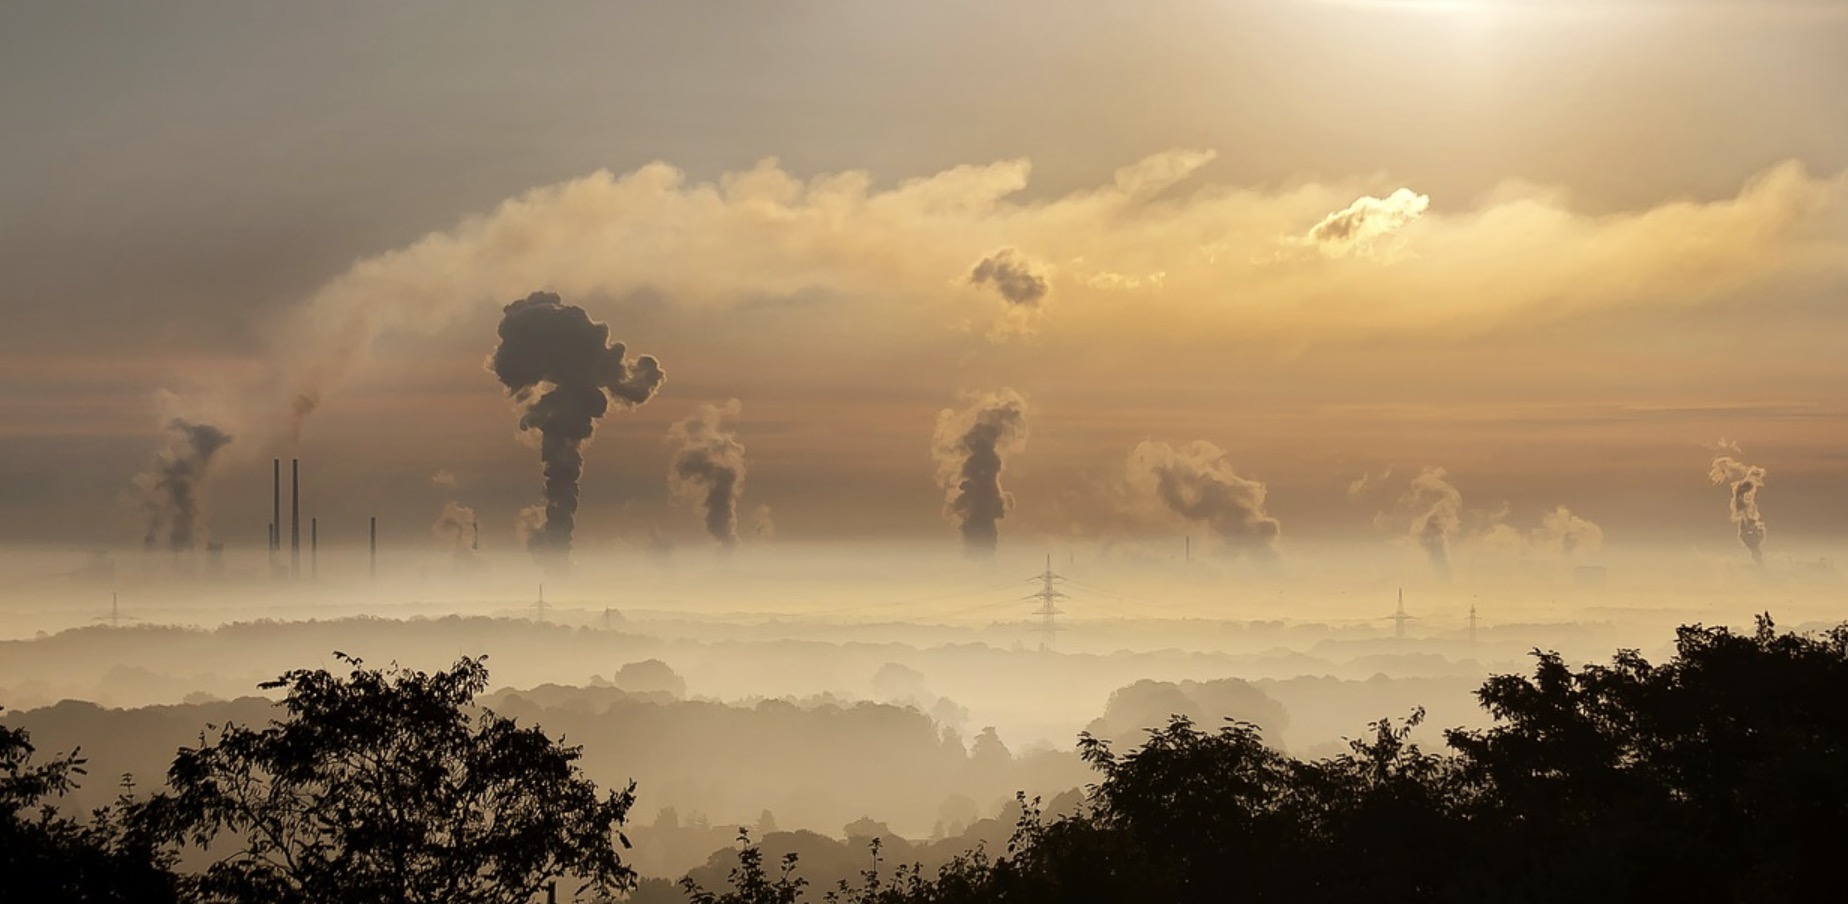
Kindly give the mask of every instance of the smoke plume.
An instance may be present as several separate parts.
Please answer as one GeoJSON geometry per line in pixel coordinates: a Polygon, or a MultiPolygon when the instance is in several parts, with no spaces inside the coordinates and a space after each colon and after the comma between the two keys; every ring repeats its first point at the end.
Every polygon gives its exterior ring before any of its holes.
{"type": "Polygon", "coordinates": [[[452,501],[446,504],[441,514],[432,527],[432,534],[451,550],[453,556],[460,561],[474,558],[478,533],[478,519],[476,511],[471,507],[452,501]]]}
{"type": "Polygon", "coordinates": [[[1275,542],[1280,532],[1280,523],[1265,511],[1266,484],[1237,475],[1224,451],[1210,442],[1195,441],[1176,448],[1164,443],[1144,441],[1134,448],[1127,459],[1131,485],[1151,493],[1168,510],[1188,520],[1206,526],[1230,551],[1267,559],[1275,555],[1275,542]]]}
{"type": "Polygon", "coordinates": [[[760,504],[756,507],[753,517],[753,526],[752,531],[755,537],[761,541],[774,539],[776,532],[776,528],[770,506],[766,504],[760,504]]]}
{"type": "Polygon", "coordinates": [[[1441,468],[1426,468],[1412,480],[1410,488],[1400,503],[1411,512],[1410,535],[1426,553],[1437,572],[1446,579],[1450,573],[1449,545],[1451,537],[1458,531],[1461,518],[1461,496],[1459,491],[1446,480],[1446,471],[1441,468]]]}
{"type": "Polygon", "coordinates": [[[1049,292],[1049,282],[1044,276],[1034,271],[1029,261],[1012,248],[1001,248],[978,263],[969,274],[969,283],[976,285],[991,285],[1008,302],[1013,305],[1036,306],[1049,292]]]}
{"type": "Polygon", "coordinates": [[[945,409],[938,414],[933,441],[933,454],[938,467],[937,480],[947,493],[945,514],[958,522],[966,553],[975,556],[993,556],[998,543],[998,523],[1014,506],[1013,496],[1002,488],[1000,477],[1005,467],[1004,456],[1024,449],[1028,436],[1026,398],[1014,390],[1004,389],[996,393],[969,395],[967,405],[960,410],[945,409]]]}
{"type": "Polygon", "coordinates": [[[623,407],[636,407],[651,399],[666,377],[655,358],[645,355],[630,361],[624,343],[610,343],[608,325],[591,320],[583,308],[566,304],[555,294],[539,292],[506,305],[498,331],[500,340],[489,365],[521,409],[520,429],[538,431],[544,474],[544,519],[526,542],[537,559],[563,564],[569,557],[583,463],[582,449],[612,401],[623,407]]]}
{"type": "Polygon", "coordinates": [[[728,421],[741,413],[741,405],[735,398],[720,405],[702,404],[693,415],[670,426],[667,439],[679,447],[668,473],[669,486],[681,498],[692,500],[701,508],[707,532],[725,548],[735,547],[738,541],[738,498],[742,491],[746,471],[743,446],[736,438],[728,421]]]}
{"type": "Polygon", "coordinates": [[[170,435],[168,445],[156,452],[147,469],[135,481],[144,494],[147,522],[143,543],[147,550],[158,548],[164,533],[166,548],[175,553],[192,550],[201,531],[199,496],[200,484],[214,455],[231,441],[231,437],[215,426],[175,418],[167,424],[170,435]]]}
{"type": "Polygon", "coordinates": [[[1544,516],[1540,527],[1532,532],[1532,541],[1535,546],[1558,552],[1568,557],[1581,553],[1593,553],[1600,549],[1603,541],[1603,532],[1599,525],[1572,512],[1566,506],[1558,506],[1544,516]]]}
{"type": "Polygon", "coordinates": [[[1714,484],[1726,483],[1730,485],[1730,518],[1737,528],[1740,541],[1750,553],[1755,563],[1763,565],[1762,545],[1765,537],[1766,527],[1758,509],[1757,495],[1764,482],[1765,471],[1762,467],[1744,464],[1731,456],[1719,456],[1712,461],[1709,477],[1714,484]]]}

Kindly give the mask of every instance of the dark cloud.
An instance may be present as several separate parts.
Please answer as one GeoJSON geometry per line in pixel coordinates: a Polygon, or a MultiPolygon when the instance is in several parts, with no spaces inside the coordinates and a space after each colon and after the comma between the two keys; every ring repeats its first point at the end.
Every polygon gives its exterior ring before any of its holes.
{"type": "Polygon", "coordinates": [[[1267,488],[1264,483],[1237,475],[1224,451],[1210,442],[1196,441],[1176,448],[1167,444],[1144,441],[1131,451],[1128,462],[1131,483],[1152,493],[1164,508],[1183,518],[1207,527],[1230,551],[1265,559],[1275,555],[1275,542],[1280,533],[1280,522],[1265,511],[1267,488]]]}
{"type": "Polygon", "coordinates": [[[964,409],[944,410],[938,416],[932,449],[938,466],[938,481],[947,494],[945,513],[958,523],[966,551],[971,555],[992,556],[998,544],[998,523],[1014,506],[1013,496],[1002,488],[1000,478],[1005,466],[1004,456],[1023,449],[1028,436],[1027,399],[1015,390],[1005,389],[995,393],[972,395],[964,409]]]}
{"type": "Polygon", "coordinates": [[[568,562],[583,463],[582,449],[612,401],[623,407],[635,407],[651,399],[666,378],[656,359],[645,355],[630,361],[624,343],[610,342],[608,325],[591,320],[582,308],[564,303],[556,294],[539,292],[507,305],[498,330],[500,340],[489,365],[521,409],[520,429],[538,431],[545,479],[543,520],[527,539],[534,556],[553,565],[568,562]]]}
{"type": "Polygon", "coordinates": [[[1031,263],[1013,248],[1002,248],[976,264],[969,276],[969,283],[976,285],[991,285],[1010,305],[1037,306],[1049,292],[1049,283],[1045,276],[1034,272],[1031,263]]]}
{"type": "Polygon", "coordinates": [[[1763,559],[1762,545],[1766,534],[1766,528],[1757,504],[1757,495],[1764,482],[1766,473],[1764,468],[1745,464],[1730,456],[1721,456],[1712,460],[1709,477],[1714,484],[1727,483],[1730,487],[1730,518],[1737,527],[1739,540],[1752,555],[1754,562],[1762,565],[1763,559]]]}
{"type": "Polygon", "coordinates": [[[199,496],[201,483],[215,454],[231,441],[231,437],[215,426],[174,419],[168,423],[169,443],[155,454],[148,467],[135,481],[143,493],[146,512],[144,547],[150,550],[160,547],[164,534],[166,547],[175,554],[193,549],[202,531],[199,496]]]}
{"type": "Polygon", "coordinates": [[[705,404],[689,417],[670,426],[667,439],[679,447],[669,471],[668,481],[677,495],[695,500],[702,511],[707,532],[725,548],[734,547],[738,541],[737,507],[746,472],[744,450],[727,421],[741,413],[741,405],[736,399],[719,405],[705,404]]]}

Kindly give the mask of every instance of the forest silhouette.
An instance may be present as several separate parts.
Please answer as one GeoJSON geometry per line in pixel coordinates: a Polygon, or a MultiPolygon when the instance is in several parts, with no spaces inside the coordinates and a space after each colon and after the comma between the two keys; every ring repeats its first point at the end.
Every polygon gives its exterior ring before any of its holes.
{"type": "Polygon", "coordinates": [[[1673,656],[1656,665],[1632,649],[1575,670],[1556,654],[1536,651],[1532,675],[1494,675],[1476,693],[1492,725],[1445,732],[1445,751],[1428,752],[1410,739],[1423,714],[1375,722],[1339,756],[1300,760],[1266,745],[1258,725],[1232,720],[1210,726],[1179,715],[1133,739],[1080,735],[1078,753],[1096,776],[1076,806],[1052,808],[1022,794],[1007,842],[975,845],[933,870],[900,859],[869,820],[861,874],[827,889],[809,886],[797,854],[768,863],[762,843],[743,834],[725,880],[691,876],[678,891],[635,880],[622,830],[639,789],[599,790],[577,767],[583,751],[477,705],[488,676],[482,659],[463,659],[446,671],[375,670],[346,657],[347,674],[293,670],[270,685],[286,694],[269,726],[202,726],[198,744],[177,751],[162,788],[145,794],[132,787],[85,816],[62,812],[56,804],[85,776],[81,751],[40,756],[25,729],[0,728],[0,901],[524,902],[551,892],[571,900],[689,900],[702,904],[1107,901],[1777,901],[1833,899],[1848,815],[1848,623],[1818,634],[1779,632],[1765,615],[1750,634],[1697,625],[1678,629],[1673,656]]]}

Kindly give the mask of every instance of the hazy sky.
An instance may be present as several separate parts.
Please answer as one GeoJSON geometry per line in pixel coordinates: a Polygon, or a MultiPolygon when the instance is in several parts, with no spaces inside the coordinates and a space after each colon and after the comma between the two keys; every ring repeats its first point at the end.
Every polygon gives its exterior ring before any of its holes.
{"type": "Polygon", "coordinates": [[[204,533],[239,547],[264,543],[270,456],[301,454],[330,537],[355,538],[374,512],[392,535],[425,537],[448,501],[478,508],[485,542],[511,544],[517,510],[539,499],[539,453],[515,436],[518,415],[485,361],[504,304],[543,289],[581,306],[668,374],[652,402],[605,417],[586,456],[579,544],[702,536],[698,506],[669,491],[670,425],[727,399],[748,469],[739,511],[747,542],[763,505],[781,537],[955,537],[932,453],[940,412],[1010,389],[1026,399],[1025,446],[1007,451],[1002,541],[1194,530],[1238,549],[1252,519],[1213,522],[1213,504],[1274,520],[1284,556],[1293,538],[1404,536],[1420,513],[1413,479],[1435,467],[1458,492],[1456,536],[1541,538],[1557,506],[1600,525],[1605,543],[1666,540],[1734,550],[1726,489],[1707,480],[1722,436],[1764,469],[1766,541],[1848,536],[1848,115],[1848,3],[1787,0],[1257,0],[1097,3],[0,3],[0,540],[136,543],[144,518],[132,480],[165,445],[168,418],[212,422],[233,436],[203,482],[204,533]],[[289,406],[303,392],[322,399],[297,436],[289,406]]]}

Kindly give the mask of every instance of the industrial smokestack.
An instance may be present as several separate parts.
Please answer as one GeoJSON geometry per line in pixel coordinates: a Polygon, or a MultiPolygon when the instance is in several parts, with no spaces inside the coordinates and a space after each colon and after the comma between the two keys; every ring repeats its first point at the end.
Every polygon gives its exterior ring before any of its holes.
{"type": "Polygon", "coordinates": [[[721,405],[704,404],[692,416],[671,425],[667,439],[680,447],[668,472],[669,485],[676,495],[694,502],[701,510],[707,532],[727,550],[738,544],[737,508],[746,472],[744,450],[726,420],[741,413],[741,404],[734,398],[721,405]]]}
{"type": "Polygon", "coordinates": [[[543,563],[561,566],[568,563],[583,463],[582,448],[611,402],[630,409],[651,399],[666,378],[656,358],[644,355],[630,361],[624,343],[609,341],[609,326],[591,320],[583,308],[564,304],[556,294],[538,292],[507,305],[498,330],[500,340],[489,365],[520,407],[520,429],[538,431],[545,479],[543,521],[528,535],[529,550],[543,563]]]}
{"type": "Polygon", "coordinates": [[[369,519],[369,578],[376,581],[377,547],[377,517],[372,515],[369,519]]]}
{"type": "Polygon", "coordinates": [[[318,518],[310,518],[310,573],[311,579],[318,579],[318,518]]]}
{"type": "Polygon", "coordinates": [[[1743,546],[1750,552],[1755,564],[1763,565],[1762,545],[1767,531],[1757,505],[1757,494],[1764,482],[1766,470],[1759,466],[1745,464],[1729,456],[1720,456],[1711,461],[1709,477],[1713,484],[1726,483],[1730,485],[1730,518],[1737,527],[1738,538],[1743,546]]]}
{"type": "Polygon", "coordinates": [[[280,458],[273,459],[273,488],[272,499],[273,505],[272,530],[270,542],[272,565],[274,561],[274,554],[280,550],[280,458]]]}
{"type": "Polygon", "coordinates": [[[1010,388],[995,393],[967,395],[970,404],[959,410],[945,409],[939,413],[933,442],[938,482],[946,492],[945,514],[958,522],[967,555],[992,558],[998,544],[998,522],[1015,506],[1013,496],[1002,488],[1000,478],[1005,465],[1003,455],[1023,450],[1028,436],[1026,398],[1010,388]]]}
{"type": "Polygon", "coordinates": [[[290,575],[291,579],[299,579],[300,553],[300,528],[299,459],[292,459],[291,522],[291,552],[290,575]]]}

